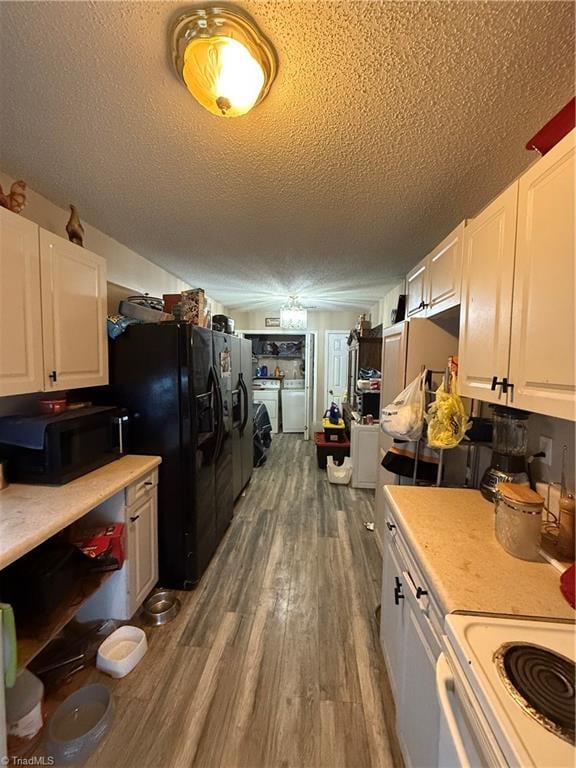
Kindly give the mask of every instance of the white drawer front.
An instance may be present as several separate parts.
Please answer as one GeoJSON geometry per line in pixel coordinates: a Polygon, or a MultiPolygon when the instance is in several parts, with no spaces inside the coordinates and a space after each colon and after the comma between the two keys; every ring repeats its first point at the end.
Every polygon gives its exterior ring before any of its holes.
{"type": "Polygon", "coordinates": [[[156,468],[132,484],[125,489],[125,497],[126,505],[129,507],[147,497],[151,494],[158,484],[158,469],[156,468]]]}

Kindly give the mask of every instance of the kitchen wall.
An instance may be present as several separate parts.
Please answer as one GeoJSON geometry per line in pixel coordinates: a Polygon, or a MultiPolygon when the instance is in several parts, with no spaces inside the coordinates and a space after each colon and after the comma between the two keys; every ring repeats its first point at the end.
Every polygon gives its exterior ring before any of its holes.
{"type": "Polygon", "coordinates": [[[534,479],[546,482],[559,482],[561,478],[561,470],[563,446],[567,445],[566,472],[567,483],[571,491],[576,490],[575,473],[575,439],[576,433],[575,424],[566,420],[548,417],[537,414],[532,414],[529,420],[528,432],[529,436],[528,445],[528,453],[532,454],[539,451],[539,439],[541,435],[552,439],[552,466],[548,467],[538,460],[534,460],[532,467],[534,479]]]}
{"type": "MultiPolygon", "coordinates": [[[[106,258],[107,264],[107,280],[140,292],[160,296],[164,293],[177,293],[192,287],[177,277],[151,262],[111,237],[82,220],[85,231],[85,247],[106,258]]],[[[48,230],[63,237],[67,237],[65,229],[70,213],[68,209],[63,209],[41,195],[27,188],[27,204],[21,215],[48,230]]],[[[15,179],[0,171],[0,184],[6,193],[15,179]]],[[[225,312],[222,305],[208,298],[213,314],[225,312]]]]}
{"type": "MultiPolygon", "coordinates": [[[[138,292],[147,292],[155,296],[160,296],[164,293],[177,293],[191,287],[183,281],[84,221],[83,220],[86,247],[107,259],[107,278],[110,283],[116,283],[138,292]]],[[[61,208],[39,194],[27,188],[27,204],[21,215],[53,233],[66,237],[65,227],[69,216],[69,210],[61,208]]],[[[18,413],[32,413],[38,410],[38,400],[45,395],[38,394],[9,397],[0,397],[0,416],[18,413]]],[[[9,189],[14,179],[0,171],[0,184],[5,192],[9,189]]],[[[207,297],[212,314],[225,313],[225,309],[222,305],[207,297]]]]}
{"type": "Polygon", "coordinates": [[[405,293],[405,281],[403,278],[387,290],[382,299],[372,306],[370,310],[370,315],[373,327],[382,324],[384,328],[392,325],[391,319],[391,311],[397,307],[398,299],[401,294],[405,293]]]}
{"type": "MultiPolygon", "coordinates": [[[[538,459],[534,459],[531,465],[531,473],[534,481],[553,482],[560,482],[561,476],[563,445],[567,446],[566,467],[566,479],[569,490],[573,492],[576,488],[575,468],[576,456],[575,444],[576,440],[576,425],[569,421],[531,413],[528,423],[528,455],[532,455],[540,450],[539,443],[540,436],[552,438],[552,462],[550,467],[538,459]]],[[[491,450],[482,448],[480,459],[480,477],[490,461],[491,450]]],[[[482,404],[482,416],[491,417],[491,408],[486,404],[482,404]]]]}
{"type": "MultiPolygon", "coordinates": [[[[324,377],[325,373],[325,330],[339,330],[348,331],[355,326],[360,312],[344,311],[340,312],[332,311],[324,311],[308,310],[308,331],[317,331],[317,344],[316,397],[316,420],[315,429],[320,427],[320,423],[325,407],[324,377]]],[[[231,316],[235,321],[237,331],[265,330],[265,317],[279,316],[279,312],[269,311],[257,311],[253,312],[230,312],[231,316]]]]}

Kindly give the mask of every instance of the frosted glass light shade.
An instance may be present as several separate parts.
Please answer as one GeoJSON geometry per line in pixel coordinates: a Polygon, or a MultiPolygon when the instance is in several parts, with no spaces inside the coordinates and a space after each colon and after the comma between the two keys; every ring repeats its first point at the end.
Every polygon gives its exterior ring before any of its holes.
{"type": "Polygon", "coordinates": [[[220,37],[193,40],[186,49],[184,56],[183,78],[189,90],[203,107],[214,114],[230,117],[246,114],[256,103],[264,84],[264,74],[261,67],[243,44],[229,37],[220,37]]]}
{"type": "Polygon", "coordinates": [[[302,307],[297,301],[293,300],[290,303],[282,307],[280,311],[280,325],[282,329],[299,330],[304,330],[307,326],[307,310],[302,307]]]}
{"type": "Polygon", "coordinates": [[[249,17],[237,9],[208,8],[204,9],[194,9],[178,19],[173,31],[173,56],[177,73],[196,100],[212,114],[228,117],[244,115],[264,98],[276,74],[277,64],[273,48],[249,17]]]}

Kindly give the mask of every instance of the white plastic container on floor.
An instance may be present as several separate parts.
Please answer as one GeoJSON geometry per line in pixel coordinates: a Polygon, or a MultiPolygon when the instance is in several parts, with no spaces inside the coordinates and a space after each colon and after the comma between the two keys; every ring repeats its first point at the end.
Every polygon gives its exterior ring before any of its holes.
{"type": "Polygon", "coordinates": [[[43,722],[42,704],[44,696],[44,686],[40,679],[25,668],[20,671],[13,687],[6,689],[6,714],[7,730],[9,747],[15,749],[17,744],[28,742],[33,739],[42,728],[43,722]]]}
{"type": "Polygon", "coordinates": [[[99,647],[96,664],[97,668],[115,678],[122,678],[135,668],[147,651],[147,640],[144,631],[140,628],[133,626],[122,626],[110,635],[99,647]]]}
{"type": "Polygon", "coordinates": [[[327,473],[329,482],[336,484],[341,484],[345,485],[349,483],[352,475],[352,461],[350,457],[345,457],[342,465],[339,466],[334,463],[334,456],[327,456],[327,473]]]}

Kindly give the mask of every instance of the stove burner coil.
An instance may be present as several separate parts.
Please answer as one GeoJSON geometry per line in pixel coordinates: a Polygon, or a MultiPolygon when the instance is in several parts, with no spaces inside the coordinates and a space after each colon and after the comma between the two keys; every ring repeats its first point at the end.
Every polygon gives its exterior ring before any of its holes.
{"type": "Polygon", "coordinates": [[[575,713],[576,665],[566,657],[534,644],[519,644],[511,643],[500,646],[494,657],[498,672],[506,688],[521,707],[532,717],[553,733],[575,746],[575,713]]]}

